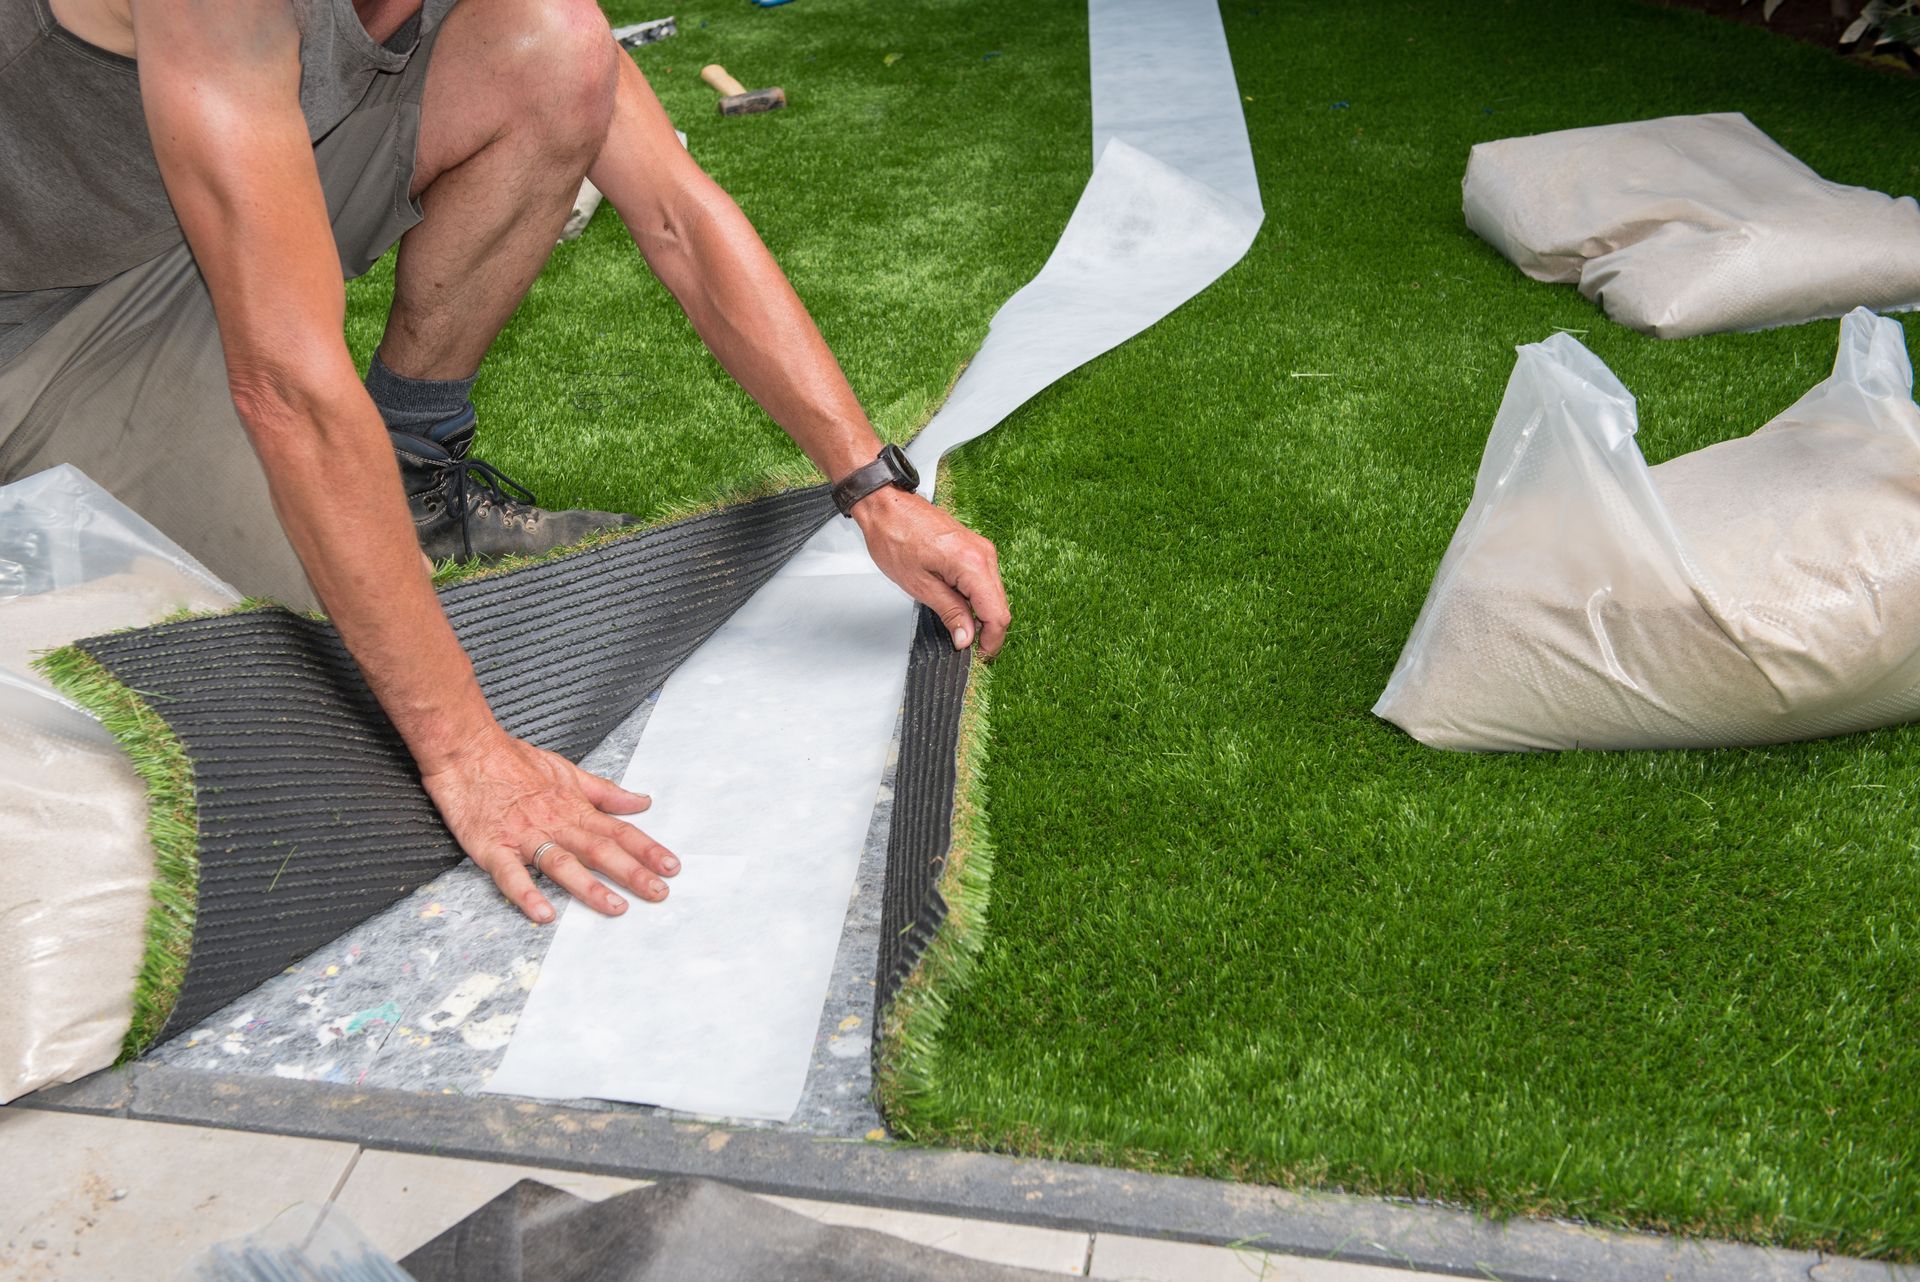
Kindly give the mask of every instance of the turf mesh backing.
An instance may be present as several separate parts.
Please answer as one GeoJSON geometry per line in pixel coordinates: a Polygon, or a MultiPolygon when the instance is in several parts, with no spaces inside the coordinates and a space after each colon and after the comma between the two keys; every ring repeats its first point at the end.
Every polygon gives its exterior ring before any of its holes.
{"type": "MultiPolygon", "coordinates": [[[[193,767],[198,823],[198,908],[185,979],[159,1040],[185,1029],[413,890],[463,857],[419,783],[412,761],[330,625],[275,609],[182,622],[82,641],[79,646],[145,699],[178,738],[193,767]]],[[[577,761],[619,723],[791,556],[832,511],[825,486],[789,492],[644,532],[597,548],[446,588],[440,597],[499,721],[515,735],[577,761]]]]}
{"type": "Polygon", "coordinates": [[[875,1028],[881,1027],[883,1012],[919,961],[948,912],[939,885],[950,847],[959,729],[970,669],[971,651],[956,650],[939,616],[922,606],[910,653],[883,889],[882,916],[876,989],[875,1028]]]}

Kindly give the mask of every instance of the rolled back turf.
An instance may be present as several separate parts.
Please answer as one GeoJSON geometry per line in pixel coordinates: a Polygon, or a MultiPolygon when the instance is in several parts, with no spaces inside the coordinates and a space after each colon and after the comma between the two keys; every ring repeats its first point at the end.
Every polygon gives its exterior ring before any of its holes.
{"type": "MultiPolygon", "coordinates": [[[[41,667],[68,694],[97,713],[128,749],[149,787],[149,834],[156,856],[156,884],[126,1055],[193,1024],[431,879],[463,856],[419,783],[418,772],[333,629],[325,621],[266,607],[180,621],[81,641],[52,655],[41,667]]],[[[823,486],[789,492],[602,541],[595,546],[446,586],[440,596],[494,713],[509,732],[576,760],[592,748],[770,576],[831,512],[823,486]]]]}

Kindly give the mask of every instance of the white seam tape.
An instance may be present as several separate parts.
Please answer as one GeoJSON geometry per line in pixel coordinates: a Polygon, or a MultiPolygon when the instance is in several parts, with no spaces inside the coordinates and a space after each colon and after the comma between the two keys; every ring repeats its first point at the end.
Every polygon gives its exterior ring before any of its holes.
{"type": "MultiPolygon", "coordinates": [[[[566,912],[490,1091],[552,1098],[601,1097],[731,1117],[788,1120],[801,1098],[837,946],[903,692],[914,604],[874,568],[852,523],[835,519],[667,681],[623,781],[656,799],[640,823],[684,862],[664,904],[637,903],[618,919],[575,908],[566,912]]],[[[948,401],[908,450],[930,495],[939,458],[986,431],[1059,377],[1144,329],[1202,290],[1245,254],[1264,216],[1224,33],[1213,0],[1090,0],[1090,32],[1096,168],[1060,240],[1041,272],[1004,305],[948,401]]]]}

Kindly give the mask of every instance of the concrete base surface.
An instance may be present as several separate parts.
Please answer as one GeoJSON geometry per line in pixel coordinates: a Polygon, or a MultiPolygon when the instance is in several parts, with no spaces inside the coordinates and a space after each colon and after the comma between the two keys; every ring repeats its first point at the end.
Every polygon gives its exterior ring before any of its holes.
{"type": "MultiPolygon", "coordinates": [[[[407,1260],[479,1208],[526,1180],[591,1203],[646,1187],[647,1181],[536,1166],[367,1149],[348,1143],[16,1107],[0,1110],[0,1150],[10,1158],[0,1170],[0,1278],[42,1282],[131,1282],[170,1277],[207,1247],[258,1232],[290,1208],[309,1203],[343,1218],[371,1245],[394,1260],[407,1260]]],[[[1252,1249],[1193,1245],[817,1200],[760,1195],[747,1201],[821,1225],[866,1234],[869,1274],[838,1271],[778,1275],[849,1279],[872,1275],[874,1261],[898,1263],[902,1276],[992,1279],[1089,1276],[1155,1282],[1263,1279],[1291,1282],[1434,1282],[1440,1276],[1284,1256],[1252,1249]]],[[[677,1274],[713,1282],[768,1275],[755,1264],[730,1272],[725,1258],[688,1248],[669,1258],[677,1274]]],[[[734,1194],[727,1202],[738,1221],[744,1195],[734,1194]]],[[[481,1282],[495,1275],[468,1269],[460,1277],[481,1282]]],[[[829,1263],[849,1240],[837,1238],[829,1263]]]]}
{"type": "MultiPolygon", "coordinates": [[[[497,1097],[426,1094],[136,1065],[39,1093],[0,1112],[0,1206],[9,1217],[0,1271],[40,1234],[52,1187],[85,1180],[73,1167],[44,1164],[21,1122],[55,1111],[95,1115],[58,1120],[97,1127],[132,1121],[185,1123],[289,1143],[289,1135],[349,1147],[376,1172],[419,1161],[463,1159],[461,1179],[481,1178],[464,1210],[379,1188],[361,1194],[344,1181],[347,1204],[387,1207],[409,1233],[419,1234],[437,1214],[456,1218],[513,1182],[512,1166],[562,1172],[575,1188],[616,1189],[618,1182],[687,1175],[717,1180],[755,1193],[840,1204],[845,1215],[890,1216],[912,1212],[958,1240],[1014,1242],[995,1228],[1038,1230],[1002,1262],[1067,1272],[1181,1282],[1219,1276],[1293,1278],[1308,1282],[1380,1282],[1379,1270],[1536,1282],[1601,1282],[1645,1278],[1663,1282],[1920,1281],[1920,1269],[1809,1252],[1610,1231],[1550,1220],[1493,1222],[1459,1209],[982,1154],[933,1150],[671,1118],[648,1112],[594,1110],[497,1097]],[[1076,1243],[1087,1252],[1079,1269],[1062,1269],[1076,1243]]],[[[246,1173],[227,1162],[224,1177],[246,1183],[246,1173]]],[[[245,1165],[278,1161],[268,1155],[235,1159],[245,1165]]],[[[84,1209],[78,1191],[57,1194],[84,1209]]]]}

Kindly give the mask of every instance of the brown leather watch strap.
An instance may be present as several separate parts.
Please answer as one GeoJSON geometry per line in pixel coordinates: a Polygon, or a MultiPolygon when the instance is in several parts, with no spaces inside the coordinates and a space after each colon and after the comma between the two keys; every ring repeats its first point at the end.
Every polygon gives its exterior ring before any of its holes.
{"type": "Polygon", "coordinates": [[[883,447],[875,460],[855,470],[835,484],[832,491],[832,499],[838,511],[844,516],[851,516],[853,506],[873,492],[888,485],[911,491],[918,487],[920,477],[904,453],[897,445],[888,444],[883,447]]]}

